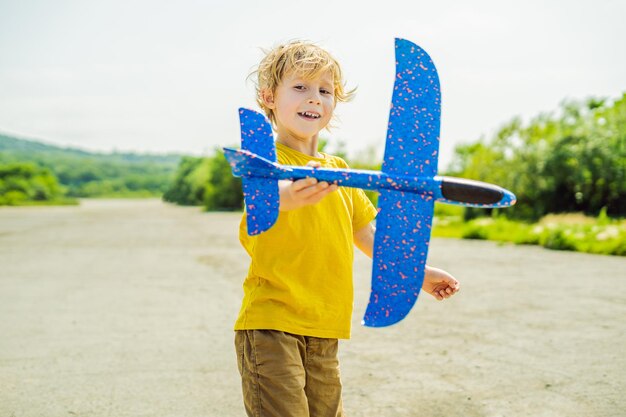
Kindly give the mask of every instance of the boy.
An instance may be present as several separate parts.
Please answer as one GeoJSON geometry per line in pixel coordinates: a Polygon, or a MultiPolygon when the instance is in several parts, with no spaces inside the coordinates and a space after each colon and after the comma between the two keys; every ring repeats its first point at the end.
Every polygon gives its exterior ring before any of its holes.
{"type": "MultiPolygon", "coordinates": [[[[252,259],[247,278],[244,283],[244,299],[235,327],[235,342],[247,416],[334,416],[342,416],[341,387],[337,354],[338,338],[349,339],[353,300],[352,271],[354,245],[372,258],[375,228],[370,224],[376,215],[376,210],[361,189],[342,187],[308,178],[299,181],[279,181],[280,213],[276,224],[266,232],[252,237],[247,234],[245,214],[240,227],[240,241],[252,259]]],[[[340,66],[329,53],[312,44],[298,41],[276,47],[265,56],[258,68],[257,100],[276,130],[277,160],[282,164],[321,167],[347,168],[347,164],[340,158],[318,151],[318,133],[329,125],[337,101],[349,101],[355,91],[345,91],[340,66]]],[[[422,289],[441,300],[450,297],[459,290],[458,281],[444,271],[427,267],[422,289]]]]}

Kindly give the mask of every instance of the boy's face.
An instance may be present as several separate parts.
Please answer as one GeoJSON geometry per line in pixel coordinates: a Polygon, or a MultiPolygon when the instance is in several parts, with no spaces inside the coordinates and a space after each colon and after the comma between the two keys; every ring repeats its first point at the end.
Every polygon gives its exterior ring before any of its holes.
{"type": "Polygon", "coordinates": [[[333,77],[328,71],[312,79],[305,79],[294,73],[285,74],[273,95],[266,96],[266,105],[274,111],[278,133],[280,135],[290,135],[298,139],[306,141],[318,134],[320,130],[326,127],[332,118],[335,103],[333,77]]]}

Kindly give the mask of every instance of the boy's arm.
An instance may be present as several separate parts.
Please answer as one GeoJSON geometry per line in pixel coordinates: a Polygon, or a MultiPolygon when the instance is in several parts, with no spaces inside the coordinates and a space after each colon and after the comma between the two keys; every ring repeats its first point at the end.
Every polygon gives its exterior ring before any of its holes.
{"type": "Polygon", "coordinates": [[[372,223],[368,223],[368,224],[359,230],[354,233],[354,240],[355,246],[359,249],[370,258],[373,258],[373,248],[374,244],[375,228],[372,223]]]}
{"type": "MultiPolygon", "coordinates": [[[[426,266],[425,270],[424,279],[422,286],[422,290],[430,294],[438,300],[442,300],[450,297],[460,290],[460,283],[451,275],[445,271],[437,268],[426,266]]],[[[354,243],[361,251],[371,258],[373,257],[373,251],[375,231],[375,227],[370,223],[354,233],[354,243]]]]}
{"type": "MultiPolygon", "coordinates": [[[[283,180],[279,180],[279,191],[280,203],[279,210],[284,211],[293,210],[308,205],[314,204],[318,202],[328,194],[337,190],[339,186],[325,182],[319,182],[314,178],[307,178],[295,181],[283,180]]],[[[307,166],[317,167],[322,166],[318,161],[310,161],[307,166]]]]}

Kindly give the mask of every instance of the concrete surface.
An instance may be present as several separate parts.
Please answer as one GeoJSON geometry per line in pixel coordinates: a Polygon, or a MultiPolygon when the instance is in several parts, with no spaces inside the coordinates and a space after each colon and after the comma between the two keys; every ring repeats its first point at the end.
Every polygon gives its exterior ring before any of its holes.
{"type": "MultiPolygon", "coordinates": [[[[199,208],[183,208],[152,200],[82,200],[80,207],[0,208],[0,417],[112,416],[244,416],[234,352],[232,326],[240,305],[242,280],[249,262],[237,239],[238,213],[202,213],[199,208]]],[[[626,361],[623,353],[626,342],[626,259],[546,250],[538,247],[510,246],[486,242],[433,239],[428,263],[448,270],[462,282],[461,293],[441,303],[424,294],[408,318],[390,329],[366,329],[359,325],[368,298],[371,261],[360,254],[355,261],[355,310],[352,340],[340,342],[345,407],[349,416],[626,416],[626,361]]]]}

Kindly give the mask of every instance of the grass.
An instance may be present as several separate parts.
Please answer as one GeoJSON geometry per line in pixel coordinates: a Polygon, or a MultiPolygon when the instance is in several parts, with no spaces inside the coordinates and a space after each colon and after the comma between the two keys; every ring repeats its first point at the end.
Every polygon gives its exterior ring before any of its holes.
{"type": "Polygon", "coordinates": [[[0,207],[21,206],[19,207],[42,206],[59,206],[78,205],[78,199],[74,198],[63,197],[51,200],[28,200],[8,201],[10,202],[0,200],[0,207]]]}
{"type": "Polygon", "coordinates": [[[450,237],[457,238],[489,240],[519,244],[526,244],[539,245],[550,249],[575,251],[587,253],[622,256],[626,256],[626,220],[612,219],[603,214],[596,218],[573,213],[546,216],[537,223],[531,224],[507,219],[503,217],[489,217],[479,218],[464,222],[461,209],[460,213],[447,210],[437,210],[432,233],[434,237],[450,237]]]}

